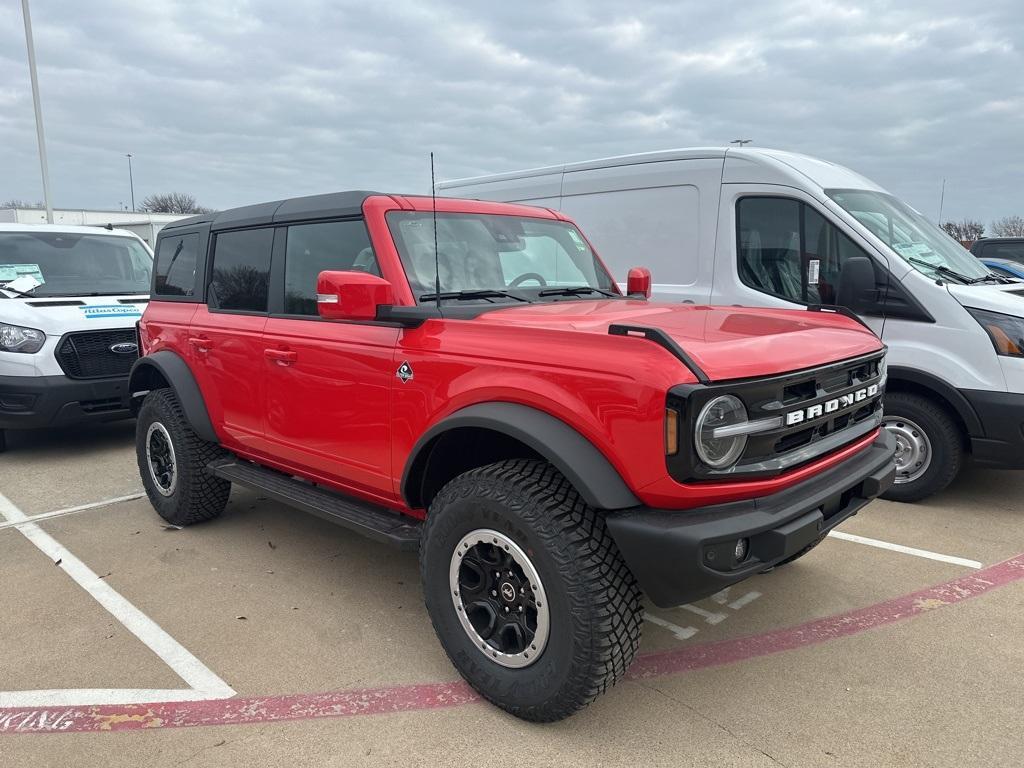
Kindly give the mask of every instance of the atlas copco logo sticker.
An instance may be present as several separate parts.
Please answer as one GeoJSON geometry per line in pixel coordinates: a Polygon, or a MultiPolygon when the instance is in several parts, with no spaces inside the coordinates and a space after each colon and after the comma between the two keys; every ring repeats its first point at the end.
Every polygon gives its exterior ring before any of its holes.
{"type": "Polygon", "coordinates": [[[790,412],[785,415],[785,426],[792,426],[825,415],[830,415],[855,405],[879,394],[879,387],[876,383],[840,396],[806,408],[790,412]]]}
{"type": "Polygon", "coordinates": [[[141,317],[141,312],[137,306],[130,304],[118,304],[114,305],[88,305],[79,308],[86,319],[96,319],[114,317],[141,317]]]}
{"type": "Polygon", "coordinates": [[[413,370],[408,361],[403,361],[396,372],[396,376],[401,380],[403,384],[406,383],[414,378],[413,370]]]}

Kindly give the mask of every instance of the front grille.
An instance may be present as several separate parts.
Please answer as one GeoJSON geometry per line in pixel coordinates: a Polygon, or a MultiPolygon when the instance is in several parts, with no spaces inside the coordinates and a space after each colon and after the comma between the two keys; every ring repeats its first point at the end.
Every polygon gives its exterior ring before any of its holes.
{"type": "Polygon", "coordinates": [[[673,388],[666,403],[681,413],[687,449],[667,458],[670,473],[677,480],[739,479],[743,477],[770,476],[791,469],[844,446],[868,433],[880,423],[884,382],[881,376],[882,353],[853,359],[793,374],[707,386],[689,385],[673,388]],[[705,404],[722,394],[732,394],[743,401],[751,422],[782,416],[782,424],[770,430],[749,435],[743,454],[735,466],[722,470],[711,470],[700,462],[692,445],[696,418],[705,404]]]}
{"type": "Polygon", "coordinates": [[[62,369],[68,377],[78,379],[102,378],[127,375],[138,356],[135,330],[130,328],[99,331],[79,332],[67,334],[58,345],[55,354],[56,358],[62,369]],[[135,351],[129,353],[112,351],[111,347],[118,344],[129,344],[136,347],[135,351]]]}

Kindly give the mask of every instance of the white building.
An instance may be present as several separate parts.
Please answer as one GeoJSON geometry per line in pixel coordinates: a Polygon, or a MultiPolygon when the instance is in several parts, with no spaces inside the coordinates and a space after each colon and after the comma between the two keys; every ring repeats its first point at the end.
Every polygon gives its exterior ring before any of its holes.
{"type": "MultiPolygon", "coordinates": [[[[157,234],[166,224],[193,215],[189,214],[148,213],[143,212],[53,209],[54,224],[74,225],[79,226],[112,227],[132,231],[152,247],[155,243],[157,234]]],[[[46,210],[41,208],[0,208],[0,223],[46,224],[46,210]]]]}

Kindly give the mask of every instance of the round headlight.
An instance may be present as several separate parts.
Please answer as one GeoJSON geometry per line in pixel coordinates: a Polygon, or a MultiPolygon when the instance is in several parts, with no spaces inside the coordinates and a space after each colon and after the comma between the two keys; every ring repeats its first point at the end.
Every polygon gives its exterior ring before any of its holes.
{"type": "Polygon", "coordinates": [[[727,436],[715,436],[714,431],[718,428],[741,424],[747,422],[747,412],[742,402],[734,396],[726,395],[715,398],[703,407],[698,417],[695,430],[695,445],[698,456],[705,464],[714,469],[721,469],[731,466],[739,459],[746,445],[747,439],[746,435],[727,436]]]}

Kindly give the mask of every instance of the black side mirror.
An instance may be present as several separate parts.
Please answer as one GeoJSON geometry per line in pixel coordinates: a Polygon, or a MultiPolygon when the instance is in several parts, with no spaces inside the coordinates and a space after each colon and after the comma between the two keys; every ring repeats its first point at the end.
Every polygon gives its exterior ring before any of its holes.
{"type": "Polygon", "coordinates": [[[876,303],[874,299],[875,279],[874,268],[870,258],[864,256],[850,257],[843,263],[840,273],[836,302],[840,306],[845,307],[858,314],[863,314],[871,309],[876,303]]]}

